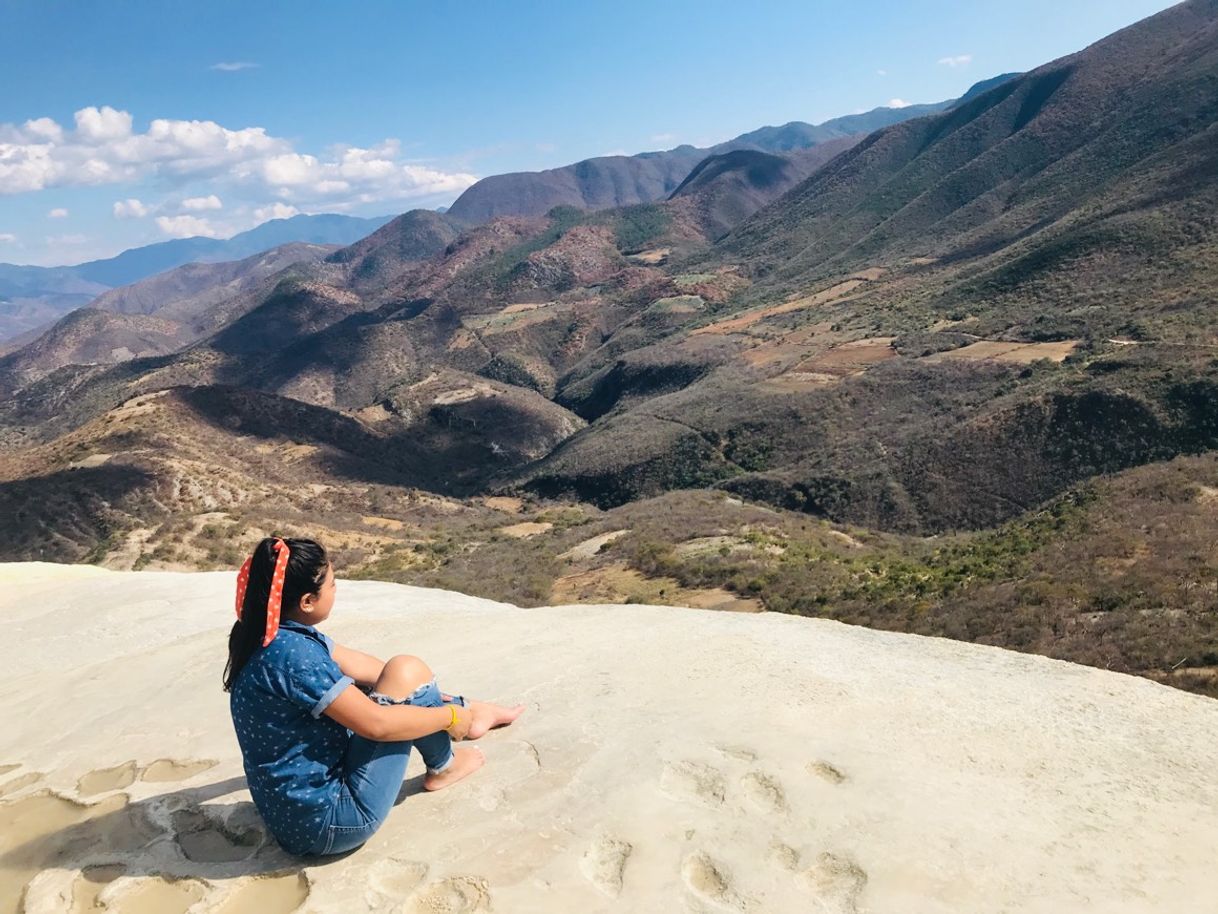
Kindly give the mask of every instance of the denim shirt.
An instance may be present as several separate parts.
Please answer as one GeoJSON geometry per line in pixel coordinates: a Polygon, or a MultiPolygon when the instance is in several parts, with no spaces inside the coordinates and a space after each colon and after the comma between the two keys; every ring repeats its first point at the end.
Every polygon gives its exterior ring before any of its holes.
{"type": "Polygon", "coordinates": [[[252,798],[270,832],[287,852],[306,855],[322,833],[343,784],[340,776],[352,731],[322,714],[332,701],[353,682],[331,657],[334,641],[311,626],[284,619],[270,645],[259,647],[241,670],[230,691],[230,709],[252,798]]]}

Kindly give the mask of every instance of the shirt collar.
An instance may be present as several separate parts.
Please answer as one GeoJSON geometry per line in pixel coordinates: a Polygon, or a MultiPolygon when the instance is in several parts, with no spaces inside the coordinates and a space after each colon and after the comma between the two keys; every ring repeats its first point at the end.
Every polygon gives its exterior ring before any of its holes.
{"type": "Polygon", "coordinates": [[[320,634],[317,629],[313,626],[293,620],[280,620],[280,630],[287,630],[296,631],[320,639],[320,634]]]}

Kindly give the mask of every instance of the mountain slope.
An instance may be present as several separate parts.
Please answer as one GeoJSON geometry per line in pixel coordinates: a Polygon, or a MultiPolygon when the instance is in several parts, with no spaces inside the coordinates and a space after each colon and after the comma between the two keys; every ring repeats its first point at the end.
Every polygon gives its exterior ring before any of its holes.
{"type": "Polygon", "coordinates": [[[1212,358],[1218,318],[1218,2],[1195,0],[1166,11],[1075,54],[981,93],[955,109],[879,131],[836,158],[681,268],[693,277],[728,264],[753,281],[722,308],[696,310],[683,331],[593,356],[558,383],[558,397],[593,422],[516,481],[546,496],[574,495],[612,506],[674,487],[715,485],[810,513],[883,529],[929,532],[994,525],[1095,474],[1218,447],[1218,365],[1212,358]]]}
{"type": "Polygon", "coordinates": [[[1170,204],[1172,196],[1207,196],[1215,180],[1214,124],[1218,114],[1215,71],[1218,66],[1218,28],[1213,0],[1193,0],[1116,34],[1084,50],[1005,83],[944,114],[899,125],[868,138],[724,240],[723,255],[748,259],[756,272],[773,272],[780,278],[823,275],[905,256],[967,258],[1007,248],[1016,256],[1070,257],[1070,246],[1087,244],[1086,233],[1109,233],[1138,210],[1170,204]]]}
{"type": "Polygon", "coordinates": [[[173,351],[181,345],[180,326],[174,321],[153,316],[118,314],[89,307],[74,310],[35,340],[15,352],[0,358],[0,390],[22,386],[65,366],[75,364],[106,364],[173,351]]]}
{"type": "Polygon", "coordinates": [[[263,285],[274,278],[283,278],[294,264],[301,270],[335,250],[332,246],[289,244],[241,261],[213,264],[188,264],[131,285],[102,294],[87,307],[73,310],[30,340],[10,349],[0,360],[0,389],[12,389],[71,364],[108,364],[174,352],[231,321],[256,304],[270,290],[263,285]]]}
{"type": "Polygon", "coordinates": [[[412,265],[438,254],[459,236],[461,228],[460,223],[450,216],[427,210],[412,210],[395,218],[364,238],[335,253],[329,258],[330,262],[346,265],[352,284],[360,288],[383,288],[412,265]]]}

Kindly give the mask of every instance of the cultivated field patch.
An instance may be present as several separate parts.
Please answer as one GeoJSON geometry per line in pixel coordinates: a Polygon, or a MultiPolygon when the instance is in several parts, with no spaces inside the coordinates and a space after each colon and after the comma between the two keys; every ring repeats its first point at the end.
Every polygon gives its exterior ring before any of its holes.
{"type": "Polygon", "coordinates": [[[510,305],[496,312],[488,314],[476,314],[463,316],[462,321],[465,327],[487,334],[501,333],[520,329],[549,321],[570,310],[570,306],[557,302],[521,303],[510,305]]]}
{"type": "Polygon", "coordinates": [[[896,337],[872,337],[845,343],[813,356],[799,363],[792,369],[769,380],[767,384],[778,389],[791,391],[833,384],[848,376],[859,374],[878,364],[897,357],[898,353],[893,346],[896,337]]]}
{"type": "Polygon", "coordinates": [[[1029,364],[1041,359],[1047,359],[1060,363],[1080,344],[1081,340],[1071,340],[1031,343],[982,340],[957,349],[935,353],[925,358],[927,362],[950,361],[995,361],[1019,364],[1029,364]]]}
{"type": "Polygon", "coordinates": [[[878,280],[883,272],[881,268],[873,268],[856,273],[850,278],[812,295],[800,298],[784,303],[753,310],[739,316],[694,329],[693,333],[698,334],[710,333],[717,334],[741,332],[768,318],[829,304],[851,293],[864,284],[878,280]]]}

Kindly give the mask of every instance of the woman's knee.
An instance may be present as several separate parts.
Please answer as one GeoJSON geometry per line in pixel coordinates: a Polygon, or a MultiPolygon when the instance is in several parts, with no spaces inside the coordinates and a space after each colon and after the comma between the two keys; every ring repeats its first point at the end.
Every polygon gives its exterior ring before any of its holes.
{"type": "Polygon", "coordinates": [[[424,661],[414,655],[395,655],[386,662],[376,687],[377,691],[392,695],[396,691],[403,693],[393,697],[408,697],[417,687],[430,681],[434,674],[424,661]]]}

